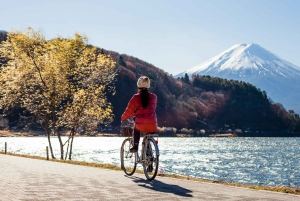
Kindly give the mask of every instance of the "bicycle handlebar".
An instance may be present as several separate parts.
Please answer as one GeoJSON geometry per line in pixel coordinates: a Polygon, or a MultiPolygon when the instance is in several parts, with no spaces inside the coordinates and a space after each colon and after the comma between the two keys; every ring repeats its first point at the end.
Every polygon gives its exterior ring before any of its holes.
{"type": "Polygon", "coordinates": [[[132,118],[127,119],[128,122],[134,124],[135,123],[134,118],[135,117],[130,117],[132,118]]]}
{"type": "Polygon", "coordinates": [[[134,117],[132,117],[126,120],[121,122],[121,127],[134,127],[134,122],[135,124],[134,117]]]}

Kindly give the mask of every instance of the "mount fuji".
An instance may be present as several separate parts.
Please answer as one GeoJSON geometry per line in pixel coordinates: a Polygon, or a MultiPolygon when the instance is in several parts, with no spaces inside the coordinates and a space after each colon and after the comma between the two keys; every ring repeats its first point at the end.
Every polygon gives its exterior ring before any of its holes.
{"type": "Polygon", "coordinates": [[[293,64],[280,58],[276,55],[256,44],[252,43],[247,44],[239,44],[235,45],[216,56],[198,65],[175,76],[176,77],[182,77],[187,73],[190,77],[195,74],[202,75],[207,75],[229,79],[238,80],[250,83],[262,90],[266,91],[269,97],[275,102],[279,102],[288,110],[293,110],[300,115],[300,67],[293,64]]]}

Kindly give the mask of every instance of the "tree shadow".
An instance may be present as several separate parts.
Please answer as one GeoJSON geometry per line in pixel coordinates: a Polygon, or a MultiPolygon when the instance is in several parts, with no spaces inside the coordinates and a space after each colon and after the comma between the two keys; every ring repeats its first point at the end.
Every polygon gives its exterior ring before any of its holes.
{"type": "Polygon", "coordinates": [[[189,193],[193,192],[191,190],[181,187],[177,185],[167,184],[160,181],[156,180],[151,181],[142,179],[137,177],[131,177],[133,180],[133,182],[138,183],[139,186],[152,190],[168,193],[172,193],[179,196],[188,197],[194,197],[189,193]]]}

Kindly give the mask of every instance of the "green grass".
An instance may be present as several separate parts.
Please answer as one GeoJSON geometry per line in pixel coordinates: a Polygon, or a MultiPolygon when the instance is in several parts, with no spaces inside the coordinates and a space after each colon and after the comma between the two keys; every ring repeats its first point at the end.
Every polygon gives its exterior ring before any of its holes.
{"type": "MultiPolygon", "coordinates": [[[[264,186],[260,186],[241,184],[233,183],[229,182],[217,181],[186,176],[182,176],[174,174],[159,174],[158,172],[158,176],[172,178],[184,180],[188,180],[200,182],[216,183],[229,186],[241,187],[246,188],[258,190],[262,190],[278,192],[285,193],[300,195],[300,188],[290,188],[283,186],[276,187],[264,186]]],[[[91,167],[109,169],[114,170],[123,171],[120,167],[115,165],[109,164],[102,164],[89,162],[81,161],[64,160],[56,159],[49,159],[49,161],[64,163],[76,165],[88,166],[91,167]]],[[[8,153],[5,155],[7,155],[30,158],[44,160],[48,160],[44,157],[22,154],[8,153]]],[[[143,174],[143,170],[136,170],[137,173],[139,173],[143,174]]],[[[0,151],[0,154],[5,154],[4,152],[0,151]]]]}

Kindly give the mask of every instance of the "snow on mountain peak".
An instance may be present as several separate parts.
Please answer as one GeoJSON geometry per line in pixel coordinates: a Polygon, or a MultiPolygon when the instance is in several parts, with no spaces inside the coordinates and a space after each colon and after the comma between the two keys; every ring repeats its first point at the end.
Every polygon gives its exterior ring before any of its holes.
{"type": "Polygon", "coordinates": [[[193,74],[205,75],[243,81],[250,83],[259,88],[266,91],[271,98],[275,101],[284,104],[288,109],[292,109],[300,114],[300,67],[292,64],[280,58],[274,54],[258,45],[254,43],[250,43],[246,44],[236,44],[223,52],[212,58],[184,72],[175,76],[176,77],[183,77],[187,73],[191,78],[193,74]]]}
{"type": "Polygon", "coordinates": [[[190,76],[194,74],[210,75],[218,77],[223,77],[229,79],[234,79],[253,78],[259,76],[291,77],[300,76],[300,68],[280,58],[274,54],[258,45],[254,43],[249,43],[245,44],[237,44],[231,47],[223,52],[212,58],[182,73],[174,77],[181,77],[186,73],[190,76]]]}

